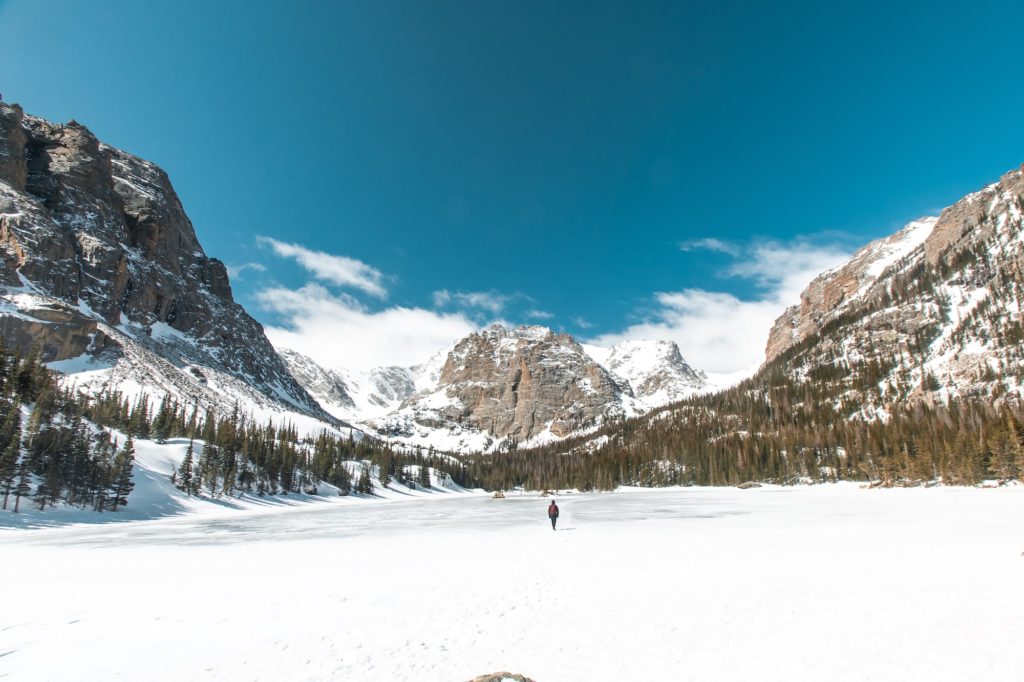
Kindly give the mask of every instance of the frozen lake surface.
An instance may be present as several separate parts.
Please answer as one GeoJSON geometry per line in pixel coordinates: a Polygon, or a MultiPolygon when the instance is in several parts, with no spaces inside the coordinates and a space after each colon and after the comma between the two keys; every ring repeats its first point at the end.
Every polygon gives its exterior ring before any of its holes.
{"type": "Polygon", "coordinates": [[[498,500],[477,496],[313,506],[278,511],[1,532],[3,585],[8,586],[0,611],[0,677],[30,680],[466,680],[486,672],[511,669],[543,682],[607,680],[1019,680],[1024,669],[1024,556],[1024,488],[874,490],[840,485],[795,488],[693,489],[560,496],[559,531],[552,532],[544,514],[548,501],[533,494],[498,500]]]}

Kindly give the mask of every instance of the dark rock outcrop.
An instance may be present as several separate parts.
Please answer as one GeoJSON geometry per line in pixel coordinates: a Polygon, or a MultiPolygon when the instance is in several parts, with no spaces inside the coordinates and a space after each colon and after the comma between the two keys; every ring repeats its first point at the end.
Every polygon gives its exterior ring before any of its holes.
{"type": "Polygon", "coordinates": [[[167,344],[151,343],[153,326],[162,324],[188,341],[175,344],[173,357],[165,357],[173,366],[200,365],[229,374],[265,396],[270,403],[282,403],[316,417],[326,417],[319,406],[293,378],[265,336],[262,326],[234,301],[224,263],[206,256],[166,174],[157,166],[100,142],[87,128],[73,121],[63,126],[24,114],[18,106],[0,103],[0,327],[8,343],[18,346],[40,345],[46,360],[60,360],[130,342],[162,355],[167,344]]]}

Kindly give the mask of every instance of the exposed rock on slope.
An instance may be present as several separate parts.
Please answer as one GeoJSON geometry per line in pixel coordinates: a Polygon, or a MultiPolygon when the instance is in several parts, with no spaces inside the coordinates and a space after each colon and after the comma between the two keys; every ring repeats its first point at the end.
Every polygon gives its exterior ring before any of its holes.
{"type": "Polygon", "coordinates": [[[475,451],[492,449],[512,443],[544,442],[593,428],[610,419],[639,414],[705,388],[705,376],[687,365],[673,342],[624,342],[609,350],[581,345],[573,338],[536,325],[509,329],[496,325],[464,338],[423,366],[411,368],[386,367],[366,373],[321,368],[310,359],[288,350],[281,352],[297,378],[331,413],[403,442],[449,450],[475,451]]]}
{"type": "Polygon", "coordinates": [[[1024,374],[1024,328],[1021,315],[1024,296],[1024,173],[1020,168],[1004,175],[999,181],[945,209],[938,218],[919,220],[890,238],[874,242],[858,252],[850,262],[817,278],[802,295],[800,306],[792,308],[776,322],[768,346],[769,363],[782,362],[778,369],[799,377],[841,378],[847,388],[846,399],[862,404],[884,403],[913,395],[939,398],[948,395],[1000,398],[1005,395],[1020,396],[1024,374]]]}
{"type": "Polygon", "coordinates": [[[766,350],[766,359],[771,360],[792,345],[819,331],[823,323],[836,316],[842,310],[860,301],[880,275],[890,266],[917,249],[933,230],[937,219],[929,216],[910,223],[896,234],[874,241],[857,251],[848,263],[821,274],[811,282],[801,295],[800,303],[789,308],[774,324],[770,332],[766,350]]]}
{"type": "Polygon", "coordinates": [[[572,337],[541,327],[522,327],[509,331],[500,326],[493,326],[458,342],[442,368],[438,392],[406,401],[406,407],[434,409],[440,422],[451,421],[497,436],[526,440],[546,429],[559,437],[594,423],[598,418],[622,416],[616,400],[621,389],[607,371],[595,362],[572,337]],[[437,400],[441,391],[446,399],[444,404],[437,400]]]}
{"type": "Polygon", "coordinates": [[[155,165],[99,142],[89,130],[74,122],[61,126],[24,114],[18,106],[0,103],[0,329],[9,343],[23,347],[39,345],[48,361],[63,361],[62,370],[89,370],[79,383],[98,391],[109,385],[161,392],[173,390],[189,401],[229,410],[236,399],[253,408],[283,408],[319,418],[328,418],[305,390],[294,380],[263,333],[263,327],[234,302],[224,264],[206,256],[165,173],[155,165]]]}

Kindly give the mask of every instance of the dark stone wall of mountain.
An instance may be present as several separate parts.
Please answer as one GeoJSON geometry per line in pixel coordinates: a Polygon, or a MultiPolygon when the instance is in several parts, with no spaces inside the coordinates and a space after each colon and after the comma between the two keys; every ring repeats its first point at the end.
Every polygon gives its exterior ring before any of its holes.
{"type": "Polygon", "coordinates": [[[319,407],[293,379],[264,335],[263,327],[234,302],[224,263],[206,256],[165,172],[151,163],[101,143],[87,128],[73,121],[63,126],[24,114],[18,105],[0,104],[0,284],[32,294],[50,296],[68,305],[58,326],[51,323],[39,302],[17,303],[18,314],[4,314],[2,325],[5,337],[17,344],[40,343],[48,361],[80,355],[88,347],[97,352],[113,344],[101,328],[129,322],[142,328],[144,336],[155,323],[163,323],[195,340],[205,364],[213,363],[276,399],[284,398],[311,414],[323,415],[319,407]]]}

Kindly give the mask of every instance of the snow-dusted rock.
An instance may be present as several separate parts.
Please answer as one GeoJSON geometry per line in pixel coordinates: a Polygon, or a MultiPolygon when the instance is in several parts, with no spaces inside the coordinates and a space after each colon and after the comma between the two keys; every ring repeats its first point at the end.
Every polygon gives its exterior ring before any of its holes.
{"type": "Polygon", "coordinates": [[[114,388],[153,393],[157,399],[170,392],[181,400],[229,412],[237,401],[244,410],[277,415],[285,411],[333,422],[291,375],[263,333],[263,327],[234,302],[224,263],[206,256],[166,174],[155,165],[99,142],[88,129],[74,122],[60,125],[24,114],[18,106],[0,103],[0,330],[9,344],[26,349],[36,345],[57,368],[77,374],[73,379],[80,387],[98,390],[114,388]]]}
{"type": "Polygon", "coordinates": [[[775,324],[767,347],[768,363],[781,359],[786,373],[801,379],[823,372],[841,378],[853,371],[846,400],[869,404],[868,393],[878,393],[883,403],[915,395],[928,399],[952,396],[972,396],[997,399],[1024,393],[1024,355],[1019,351],[1024,325],[1021,314],[1024,291],[1024,168],[1008,172],[997,182],[943,210],[938,218],[919,219],[890,237],[873,242],[856,253],[849,263],[822,274],[803,292],[800,304],[789,309],[775,324]]]}
{"type": "Polygon", "coordinates": [[[511,329],[495,325],[463,338],[422,365],[410,368],[391,367],[362,372],[344,368],[328,369],[287,348],[280,351],[296,378],[334,415],[399,442],[449,451],[488,451],[513,443],[534,445],[591,430],[610,419],[637,415],[705,389],[706,377],[686,364],[673,341],[626,341],[610,349],[582,345],[573,338],[541,326],[523,326],[511,329]]]}

